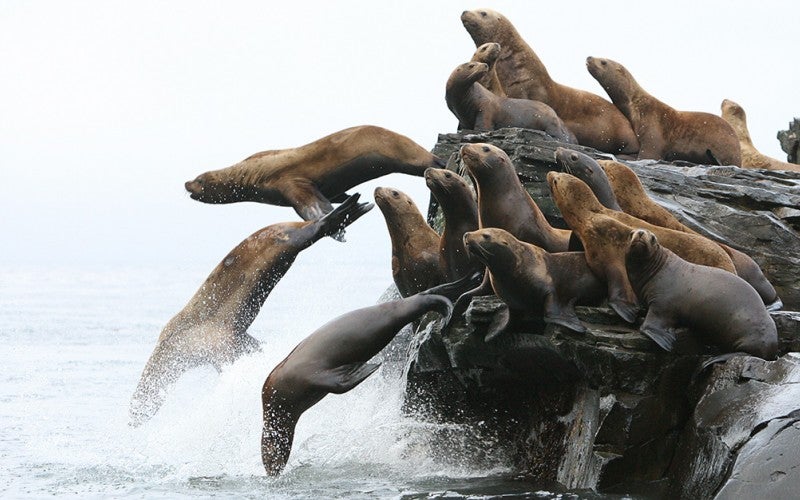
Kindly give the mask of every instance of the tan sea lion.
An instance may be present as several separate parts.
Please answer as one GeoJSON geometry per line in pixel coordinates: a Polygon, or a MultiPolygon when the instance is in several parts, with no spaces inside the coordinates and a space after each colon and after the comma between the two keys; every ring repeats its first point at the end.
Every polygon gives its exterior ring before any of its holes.
{"type": "Polygon", "coordinates": [[[462,12],[461,21],[477,46],[490,42],[500,43],[501,54],[496,66],[497,74],[508,97],[540,101],[551,107],[577,137],[578,143],[611,153],[635,154],[639,148],[638,141],[628,121],[615,106],[598,95],[559,84],[552,80],[545,67],[529,45],[525,42],[511,23],[499,13],[486,8],[462,12]]]}
{"type": "Polygon", "coordinates": [[[646,230],[639,229],[631,231],[625,257],[628,278],[640,301],[648,306],[648,312],[639,330],[667,351],[671,351],[676,338],[675,329],[684,327],[701,336],[704,340],[729,352],[743,352],[769,360],[775,359],[778,345],[776,326],[754,289],[738,276],[715,268],[693,264],[682,259],[660,244],[658,237],[646,230]]]}
{"type": "MultiPolygon", "coordinates": [[[[651,199],[645,190],[635,172],[626,165],[610,160],[598,160],[605,174],[620,209],[626,213],[655,225],[702,236],[697,232],[681,223],[674,215],[651,199]]],[[[783,305],[775,289],[765,276],[757,263],[748,255],[725,244],[716,242],[729,256],[735,268],[737,275],[749,283],[758,293],[769,310],[779,310],[783,305]]]]}
{"type": "Polygon", "coordinates": [[[501,48],[498,43],[485,43],[477,48],[472,57],[470,62],[478,62],[487,64],[489,68],[488,73],[481,78],[478,82],[491,92],[501,97],[507,97],[507,96],[497,75],[496,68],[496,63],[500,56],[501,48]]]}
{"type": "Polygon", "coordinates": [[[445,273],[441,267],[439,258],[440,236],[427,223],[414,202],[407,194],[393,188],[377,187],[374,192],[375,201],[385,218],[391,241],[392,251],[392,275],[399,292],[404,297],[410,296],[439,284],[445,282],[445,273]]]}
{"type": "Polygon", "coordinates": [[[202,364],[210,363],[218,369],[223,365],[233,361],[243,354],[259,349],[259,343],[246,332],[269,294],[293,263],[299,252],[323,237],[332,234],[355,221],[373,207],[370,203],[357,203],[359,195],[355,194],[330,213],[317,221],[273,224],[254,233],[234,248],[213,271],[185,307],[169,321],[160,334],[157,344],[145,367],[130,404],[131,425],[139,425],[154,415],[162,404],[166,388],[189,369],[202,364]]]}
{"type": "Polygon", "coordinates": [[[735,269],[729,257],[718,245],[702,237],[653,225],[625,213],[603,207],[586,184],[572,175],[550,171],[547,178],[553,198],[568,225],[579,235],[585,249],[586,259],[593,272],[598,276],[605,279],[608,285],[609,304],[624,320],[634,322],[638,304],[624,272],[624,250],[627,244],[629,231],[636,228],[648,229],[658,235],[664,245],[673,250],[685,259],[701,264],[717,267],[735,274],[735,269]]]}
{"type": "Polygon", "coordinates": [[[500,324],[492,325],[484,340],[489,341],[505,330],[511,311],[523,311],[543,317],[545,322],[558,324],[582,333],[587,329],[580,321],[574,311],[574,305],[592,305],[600,303],[606,297],[606,285],[591,272],[583,252],[549,253],[537,246],[520,241],[503,229],[493,228],[484,228],[464,234],[464,243],[470,251],[488,267],[493,292],[507,304],[509,309],[500,324]]]}
{"type": "Polygon", "coordinates": [[[742,167],[747,168],[751,168],[800,172],[800,165],[793,164],[775,159],[763,154],[755,148],[749,133],[746,121],[746,114],[743,108],[738,104],[730,100],[726,99],[721,102],[721,117],[730,124],[735,132],[740,144],[742,156],[742,167]]]}
{"type": "Polygon", "coordinates": [[[636,81],[625,67],[614,61],[607,59],[588,57],[586,63],[589,72],[607,92],[612,101],[630,122],[639,142],[638,159],[673,160],[683,160],[700,164],[741,165],[741,151],[736,134],[730,125],[721,118],[709,113],[685,111],[678,111],[647,93],[636,81]]]}
{"type": "Polygon", "coordinates": [[[477,81],[488,74],[488,66],[484,63],[469,62],[459,65],[451,74],[446,85],[446,100],[448,107],[459,120],[459,126],[470,130],[489,131],[507,127],[518,127],[543,131],[561,142],[576,143],[575,137],[567,128],[552,108],[543,103],[526,99],[516,99],[498,96],[485,88],[477,81]]]}
{"type": "Polygon", "coordinates": [[[342,130],[305,145],[294,148],[257,153],[230,167],[204,173],[184,185],[194,200],[216,204],[252,201],[282,206],[292,206],[304,220],[316,220],[332,210],[331,202],[342,202],[347,190],[366,181],[392,173],[402,173],[421,177],[428,167],[445,167],[444,162],[405,136],[377,126],[358,126],[342,130]]]}
{"type": "Polygon", "coordinates": [[[446,169],[432,168],[425,171],[426,184],[441,208],[444,218],[444,228],[441,234],[439,244],[439,257],[440,267],[445,273],[445,281],[454,281],[466,275],[475,273],[483,270],[483,265],[466,250],[463,240],[464,233],[476,230],[478,226],[478,211],[477,202],[471,189],[463,178],[458,174],[446,169]]]}
{"type": "Polygon", "coordinates": [[[416,320],[429,311],[435,311],[447,318],[452,310],[450,285],[442,285],[406,298],[352,311],[325,324],[297,345],[286,358],[275,367],[266,379],[262,389],[263,425],[261,444],[262,461],[268,475],[277,476],[287,463],[291,449],[296,424],[302,414],[329,393],[340,394],[351,390],[376,370],[380,365],[368,362],[385,347],[404,326],[416,320]]]}

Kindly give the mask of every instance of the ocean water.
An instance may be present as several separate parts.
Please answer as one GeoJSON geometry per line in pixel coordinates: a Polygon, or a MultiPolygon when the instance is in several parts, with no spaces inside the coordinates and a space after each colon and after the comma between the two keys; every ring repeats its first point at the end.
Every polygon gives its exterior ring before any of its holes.
{"type": "MultiPolygon", "coordinates": [[[[328,320],[351,309],[374,304],[388,284],[385,265],[375,262],[314,262],[301,256],[270,296],[250,332],[262,342],[262,352],[242,358],[219,373],[209,367],[192,369],[172,388],[161,411],[140,429],[128,426],[128,401],[163,325],[186,303],[213,266],[200,265],[170,266],[4,266],[0,272],[0,498],[67,496],[82,498],[193,498],[213,496],[250,498],[482,498],[491,495],[551,498],[560,496],[512,476],[504,456],[490,452],[478,466],[471,459],[469,429],[444,429],[464,440],[463,452],[457,444],[445,459],[431,449],[430,437],[443,427],[406,417],[401,410],[404,382],[401,370],[383,368],[354,390],[341,396],[329,395],[300,418],[291,457],[284,473],[275,479],[265,477],[260,460],[261,386],[267,374],[299,341],[328,320]],[[342,276],[358,276],[357,286],[334,279],[320,284],[318,268],[323,265],[342,276]]],[[[584,496],[567,492],[567,499],[584,496]]]]}

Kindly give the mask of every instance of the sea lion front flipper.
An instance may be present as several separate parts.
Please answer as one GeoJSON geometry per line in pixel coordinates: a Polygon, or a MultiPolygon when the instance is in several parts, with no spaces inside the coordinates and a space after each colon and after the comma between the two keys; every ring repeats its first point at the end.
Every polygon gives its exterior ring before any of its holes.
{"type": "Polygon", "coordinates": [[[380,367],[380,363],[363,363],[357,362],[339,366],[335,368],[319,372],[314,374],[312,382],[315,386],[335,394],[342,394],[352,389],[362,382],[380,367]]]}
{"type": "Polygon", "coordinates": [[[660,346],[664,350],[671,352],[676,340],[676,335],[659,317],[653,310],[652,305],[646,316],[644,321],[640,327],[640,332],[650,338],[660,346]]]}
{"type": "Polygon", "coordinates": [[[559,304],[551,293],[545,297],[544,308],[544,321],[547,323],[552,323],[560,325],[579,333],[586,333],[587,329],[578,318],[571,304],[559,304]]]}
{"type": "Polygon", "coordinates": [[[468,308],[473,297],[488,295],[494,292],[491,284],[489,270],[485,270],[481,284],[477,287],[461,294],[455,302],[450,320],[446,324],[445,328],[449,328],[455,319],[462,317],[468,308]]]}
{"type": "Polygon", "coordinates": [[[341,193],[331,198],[330,201],[332,203],[342,203],[348,199],[351,195],[347,193],[341,193]]]}
{"type": "Polygon", "coordinates": [[[634,323],[639,309],[639,305],[635,295],[632,290],[623,269],[622,273],[617,272],[615,268],[609,266],[606,273],[606,277],[608,290],[608,302],[610,307],[621,317],[628,323],[634,323]]]}
{"type": "Polygon", "coordinates": [[[484,338],[485,343],[491,341],[506,331],[510,322],[511,315],[509,307],[504,303],[502,308],[496,312],[487,329],[487,333],[484,338]]]}
{"type": "MultiPolygon", "coordinates": [[[[330,201],[322,194],[314,183],[306,179],[298,179],[291,182],[287,182],[287,185],[281,192],[287,201],[304,220],[309,221],[319,220],[332,211],[333,211],[333,206],[330,201]]],[[[344,230],[342,230],[331,236],[338,241],[344,241],[344,230]]]]}

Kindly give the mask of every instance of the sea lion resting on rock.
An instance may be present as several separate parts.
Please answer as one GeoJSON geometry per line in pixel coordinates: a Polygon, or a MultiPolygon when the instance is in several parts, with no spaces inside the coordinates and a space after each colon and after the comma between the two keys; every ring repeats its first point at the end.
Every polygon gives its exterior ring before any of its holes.
{"type": "Polygon", "coordinates": [[[275,367],[266,379],[262,389],[263,425],[261,444],[262,461],[268,475],[278,475],[287,463],[291,448],[296,424],[302,414],[329,393],[340,394],[351,390],[376,370],[380,365],[367,362],[385,347],[404,326],[416,320],[429,311],[436,311],[447,319],[452,309],[451,296],[453,284],[447,284],[406,298],[352,311],[334,319],[317,330],[296,346],[286,358],[275,367]]]}
{"type": "Polygon", "coordinates": [[[184,185],[194,200],[217,204],[252,201],[282,206],[292,206],[304,220],[316,220],[332,210],[331,202],[342,202],[347,190],[366,181],[392,173],[400,173],[421,176],[428,167],[444,167],[444,162],[405,136],[377,126],[358,126],[339,131],[308,144],[294,148],[257,153],[230,167],[204,173],[184,185]]]}
{"type": "Polygon", "coordinates": [[[508,97],[527,99],[543,102],[552,108],[564,122],[566,126],[577,138],[578,143],[611,153],[635,154],[639,148],[638,141],[628,121],[614,105],[597,95],[562,85],[552,80],[545,67],[531,48],[522,38],[511,23],[500,13],[487,9],[462,12],[461,21],[477,46],[490,42],[500,43],[501,54],[496,66],[497,74],[508,97]]]}
{"type": "Polygon", "coordinates": [[[319,220],[310,222],[290,222],[270,225],[254,233],[234,248],[213,271],[185,307],[169,321],[161,333],[156,346],[146,365],[131,401],[130,412],[132,425],[140,425],[157,412],[163,401],[163,391],[187,370],[201,364],[210,363],[218,369],[242,355],[259,349],[259,343],[246,332],[271,291],[293,263],[299,252],[323,237],[335,233],[356,220],[373,207],[370,203],[357,203],[359,194],[350,197],[332,212],[319,220]]]}
{"type": "MultiPolygon", "coordinates": [[[[681,223],[674,215],[651,199],[643,187],[635,172],[624,164],[610,160],[598,160],[600,165],[619,205],[624,212],[655,225],[691,234],[702,235],[681,223]]],[[[769,310],[779,310],[783,305],[775,289],[765,276],[757,263],[748,255],[725,244],[716,242],[729,256],[735,268],[736,274],[750,284],[758,293],[769,310]]]]}
{"type": "Polygon", "coordinates": [[[645,228],[657,234],[664,244],[685,259],[701,264],[718,267],[734,274],[735,269],[728,255],[715,243],[702,237],[653,225],[625,213],[612,210],[601,205],[588,186],[581,180],[569,174],[550,171],[547,178],[553,198],[568,225],[579,235],[585,249],[586,259],[593,272],[607,282],[608,288],[609,305],[625,320],[632,323],[635,319],[638,303],[624,272],[624,250],[627,244],[629,231],[634,228],[645,228]]]}
{"type": "Polygon", "coordinates": [[[484,340],[489,341],[505,330],[512,311],[522,311],[542,316],[545,322],[558,324],[583,334],[586,329],[575,314],[574,305],[596,305],[606,297],[606,286],[591,271],[582,252],[549,253],[537,246],[519,241],[506,231],[498,228],[486,228],[464,234],[464,242],[470,252],[487,266],[493,291],[508,305],[508,309],[500,316],[501,320],[496,324],[491,325],[484,340]]]}
{"type": "Polygon", "coordinates": [[[721,117],[731,125],[737,136],[741,148],[742,158],[742,167],[751,168],[800,172],[800,165],[792,164],[775,159],[765,155],[756,149],[750,136],[746,121],[746,114],[743,108],[738,104],[730,100],[726,99],[721,102],[721,117]]]}
{"type": "Polygon", "coordinates": [[[586,63],[589,72],[607,92],[612,101],[630,122],[639,142],[638,159],[673,160],[683,160],[700,164],[741,165],[741,151],[736,134],[730,125],[721,118],[710,113],[683,111],[678,111],[647,93],[636,81],[627,69],[617,62],[607,59],[588,57],[586,63]]]}
{"type": "Polygon", "coordinates": [[[652,339],[665,350],[671,351],[676,338],[675,329],[685,327],[700,335],[707,341],[729,352],[743,352],[769,360],[775,359],[778,345],[776,326],[754,289],[736,275],[714,268],[690,263],[680,258],[668,249],[659,244],[658,238],[651,232],[639,229],[631,232],[625,258],[628,278],[636,294],[642,303],[648,305],[648,312],[639,330],[652,339]]]}
{"type": "Polygon", "coordinates": [[[472,57],[470,62],[476,62],[488,64],[489,72],[477,81],[491,92],[500,97],[507,97],[507,96],[497,75],[496,68],[496,63],[500,56],[501,48],[498,43],[485,43],[477,48],[472,57]]]}
{"type": "Polygon", "coordinates": [[[446,100],[448,107],[459,120],[459,126],[468,129],[483,131],[489,131],[507,127],[518,127],[543,131],[561,142],[576,143],[575,137],[567,128],[553,109],[543,103],[526,99],[516,99],[498,96],[477,82],[488,74],[489,68],[485,63],[468,62],[457,66],[450,76],[446,85],[446,100]]]}
{"type": "Polygon", "coordinates": [[[407,194],[393,188],[377,187],[374,192],[375,201],[385,218],[391,241],[392,255],[392,276],[401,296],[407,297],[444,282],[445,274],[441,268],[439,256],[440,236],[428,224],[413,201],[407,194]]]}

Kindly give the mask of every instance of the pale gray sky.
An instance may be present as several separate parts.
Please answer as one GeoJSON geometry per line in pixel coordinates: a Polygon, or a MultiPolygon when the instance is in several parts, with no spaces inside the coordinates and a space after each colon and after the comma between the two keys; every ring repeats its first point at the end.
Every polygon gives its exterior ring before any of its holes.
{"type": "MultiPolygon", "coordinates": [[[[606,95],[585,69],[585,56],[609,57],[623,63],[650,93],[679,109],[719,113],[720,102],[728,97],[745,107],[754,143],[765,153],[785,160],[774,134],[800,113],[796,39],[800,8],[796,2],[646,2],[514,2],[406,1],[402,2],[104,1],[41,2],[4,0],[0,5],[0,162],[4,181],[0,186],[1,262],[6,263],[49,261],[126,263],[162,262],[214,264],[247,235],[269,223],[298,219],[293,210],[249,203],[213,207],[190,200],[182,184],[203,171],[228,166],[255,152],[300,145],[351,125],[377,124],[408,136],[430,149],[438,133],[454,131],[456,122],[444,103],[444,84],[453,67],[469,59],[475,47],[458,19],[462,10],[489,6],[511,19],[558,82],[606,95]]],[[[323,251],[388,260],[390,242],[378,208],[351,227],[347,245],[327,241],[323,251]]],[[[371,200],[374,186],[391,185],[409,192],[424,211],[429,196],[422,179],[394,175],[355,189],[371,200]]]]}

